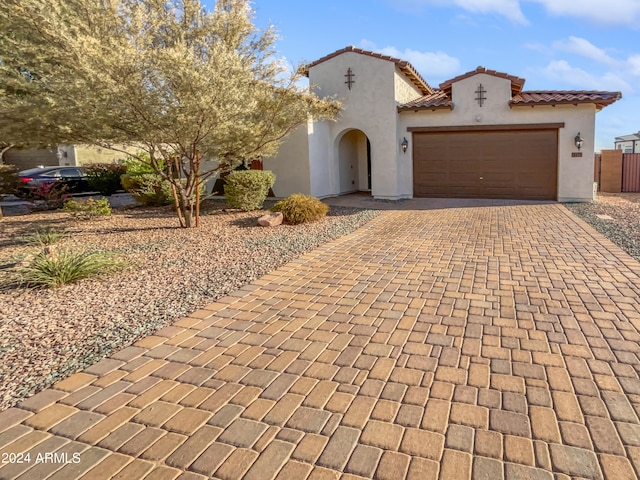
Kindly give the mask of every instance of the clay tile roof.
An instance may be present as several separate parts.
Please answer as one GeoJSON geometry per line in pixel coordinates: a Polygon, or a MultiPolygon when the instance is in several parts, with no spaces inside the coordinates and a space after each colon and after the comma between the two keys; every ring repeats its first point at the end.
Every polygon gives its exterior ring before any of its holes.
{"type": "Polygon", "coordinates": [[[398,111],[407,111],[430,110],[446,109],[453,110],[454,105],[450,98],[446,95],[444,91],[437,90],[432,93],[398,106],[398,111]]]}
{"type": "Polygon", "coordinates": [[[393,62],[406,77],[425,95],[433,92],[433,90],[424,79],[410,63],[401,59],[365,50],[351,46],[336,51],[302,67],[301,72],[308,77],[310,68],[322,63],[346,52],[352,52],[384,60],[393,62]]]}
{"type": "Polygon", "coordinates": [[[622,96],[621,92],[595,91],[524,91],[513,97],[509,104],[517,106],[551,105],[566,104],[570,104],[591,103],[595,104],[598,110],[599,110],[619,100],[622,96]]]}
{"type": "Polygon", "coordinates": [[[520,93],[525,82],[525,79],[505,73],[487,69],[487,68],[480,66],[474,70],[458,76],[446,81],[439,86],[446,94],[450,96],[453,83],[454,83],[480,73],[510,80],[512,85],[512,95],[516,95],[520,93]]]}

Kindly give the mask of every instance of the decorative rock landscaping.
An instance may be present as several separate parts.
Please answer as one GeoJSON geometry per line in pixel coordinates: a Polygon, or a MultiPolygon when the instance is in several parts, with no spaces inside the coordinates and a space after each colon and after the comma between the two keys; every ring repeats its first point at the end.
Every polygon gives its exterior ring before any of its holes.
{"type": "Polygon", "coordinates": [[[640,260],[640,193],[625,193],[619,194],[599,193],[595,203],[578,203],[565,205],[568,209],[588,223],[600,233],[616,244],[635,259],[640,260]]]}
{"type": "MultiPolygon", "coordinates": [[[[110,252],[131,264],[131,268],[111,276],[84,281],[54,290],[0,290],[0,409],[4,409],[116,350],[229,293],[328,241],[351,232],[375,217],[378,212],[334,206],[328,216],[319,222],[296,226],[282,225],[275,229],[263,228],[255,224],[260,212],[224,211],[222,202],[214,202],[204,209],[200,229],[178,229],[174,212],[170,208],[132,209],[116,213],[110,218],[79,222],[74,222],[63,212],[47,212],[5,218],[2,223],[3,237],[0,241],[0,267],[5,267],[21,257],[38,251],[38,247],[29,247],[20,241],[35,229],[47,226],[69,233],[62,246],[72,248],[93,248],[110,252]]],[[[8,270],[0,270],[0,278],[8,270]]]]}

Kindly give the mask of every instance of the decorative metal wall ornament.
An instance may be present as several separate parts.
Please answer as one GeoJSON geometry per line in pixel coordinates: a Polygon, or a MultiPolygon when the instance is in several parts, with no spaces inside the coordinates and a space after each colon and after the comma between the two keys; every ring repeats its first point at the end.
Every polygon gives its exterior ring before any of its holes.
{"type": "Polygon", "coordinates": [[[483,86],[482,84],[479,84],[478,88],[475,92],[477,96],[476,97],[475,99],[478,103],[480,107],[482,107],[485,100],[487,99],[485,95],[486,91],[483,86]]]}
{"type": "Polygon", "coordinates": [[[353,73],[351,68],[349,67],[347,71],[347,74],[343,75],[348,79],[344,82],[346,83],[350,91],[352,86],[354,83],[355,85],[355,80],[352,79],[355,77],[355,74],[353,73]]]}

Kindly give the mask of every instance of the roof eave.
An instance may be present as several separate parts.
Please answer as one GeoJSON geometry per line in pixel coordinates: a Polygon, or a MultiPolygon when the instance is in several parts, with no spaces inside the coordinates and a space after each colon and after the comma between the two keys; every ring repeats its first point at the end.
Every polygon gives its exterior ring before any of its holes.
{"type": "Polygon", "coordinates": [[[455,106],[452,101],[450,105],[425,106],[411,106],[401,105],[397,107],[398,112],[404,112],[411,111],[415,112],[422,111],[426,111],[447,110],[452,111],[455,106]]]}
{"type": "Polygon", "coordinates": [[[423,95],[426,95],[434,93],[434,89],[429,85],[411,65],[408,62],[403,65],[396,65],[402,74],[407,78],[420,90],[423,95]]]}
{"type": "Polygon", "coordinates": [[[310,68],[325,62],[342,54],[350,52],[368,56],[387,61],[393,62],[402,73],[425,95],[433,93],[435,91],[408,61],[355,47],[350,46],[336,51],[308,64],[299,67],[298,72],[308,78],[310,68]]]}
{"type": "Polygon", "coordinates": [[[471,77],[478,74],[484,74],[508,80],[511,82],[511,86],[512,96],[515,96],[522,92],[526,80],[523,78],[508,74],[504,72],[500,72],[488,69],[484,67],[478,67],[476,69],[457,76],[444,82],[439,85],[440,89],[444,91],[449,97],[451,94],[453,84],[471,77]]]}
{"type": "Polygon", "coordinates": [[[547,101],[525,102],[519,102],[511,100],[509,102],[509,106],[524,107],[546,106],[567,105],[591,104],[595,105],[598,111],[605,107],[610,105],[616,101],[617,101],[617,97],[616,99],[606,100],[585,100],[547,101]]]}

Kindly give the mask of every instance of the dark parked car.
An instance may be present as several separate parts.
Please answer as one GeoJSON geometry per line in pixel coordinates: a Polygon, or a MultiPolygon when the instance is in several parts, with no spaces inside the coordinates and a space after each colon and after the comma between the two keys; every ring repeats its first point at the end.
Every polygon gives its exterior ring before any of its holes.
{"type": "Polygon", "coordinates": [[[18,174],[20,181],[19,192],[20,196],[29,196],[39,185],[52,183],[58,186],[66,186],[66,193],[79,193],[91,191],[85,173],[81,167],[40,167],[21,171],[18,174]]]}

